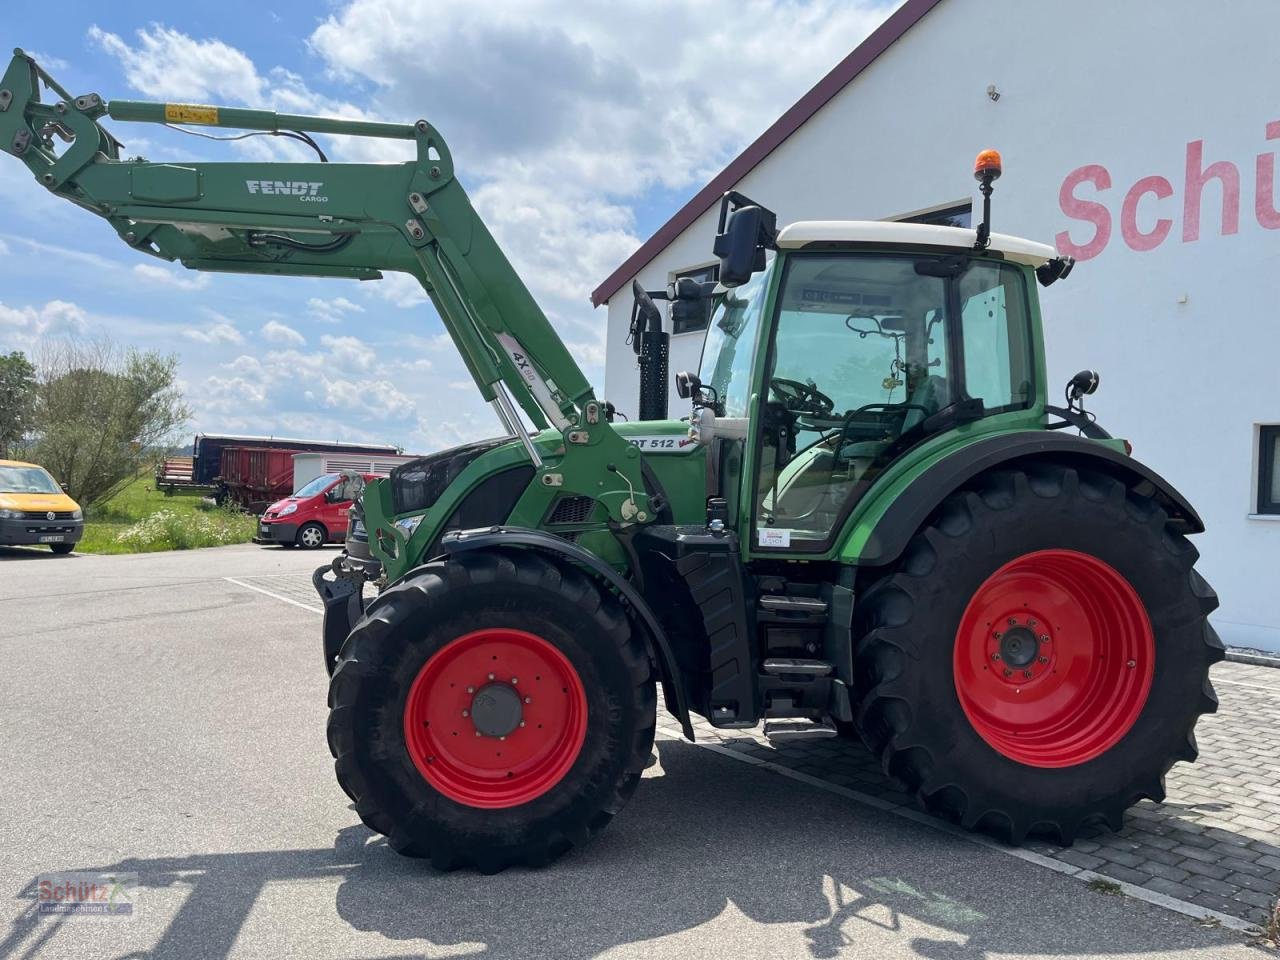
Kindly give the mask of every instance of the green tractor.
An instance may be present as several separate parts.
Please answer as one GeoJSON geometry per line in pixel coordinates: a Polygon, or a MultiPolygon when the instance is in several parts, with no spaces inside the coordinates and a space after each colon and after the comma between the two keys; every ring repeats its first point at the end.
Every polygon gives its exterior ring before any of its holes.
{"type": "Polygon", "coordinates": [[[132,248],[199,270],[373,279],[392,269],[420,279],[478,386],[503,425],[503,436],[409,462],[367,488],[341,556],[314,576],[325,607],[324,656],[331,675],[328,734],[339,780],[363,821],[399,851],[446,868],[544,864],[594,836],[626,804],[651,756],[658,696],[691,740],[695,715],[715,729],[763,728],[767,737],[859,736],[926,809],[1017,843],[1034,832],[1068,844],[1086,822],[1120,827],[1124,810],[1141,798],[1161,799],[1167,769],[1195,756],[1194,723],[1216,704],[1207,674],[1223,650],[1207,620],[1217,597],[1194,569],[1200,520],[1190,503],[1083,410],[1097,374],[1072,377],[1065,406],[1050,405],[1037,287],[1065,278],[1073,263],[1047,246],[990,232],[990,197],[1000,158],[984,151],[976,168],[985,208],[977,230],[883,222],[807,221],[778,229],[770,211],[733,192],[724,197],[715,245],[720,281],[637,295],[638,329],[660,329],[658,298],[713,314],[700,368],[676,378],[691,407],[686,419],[621,423],[594,391],[474,211],[434,127],[279,115],[269,111],[72,97],[21,51],[0,81],[0,141],[49,190],[104,218],[132,248]],[[315,163],[159,163],[125,158],[101,120],[216,126],[305,139],[321,154],[315,163]],[[416,160],[386,165],[328,163],[311,133],[403,139],[416,144],[416,160]]]}

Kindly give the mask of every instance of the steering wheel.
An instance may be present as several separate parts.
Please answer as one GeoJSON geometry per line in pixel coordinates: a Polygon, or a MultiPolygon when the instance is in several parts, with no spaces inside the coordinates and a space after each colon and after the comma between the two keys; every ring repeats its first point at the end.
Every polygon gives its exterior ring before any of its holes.
{"type": "Polygon", "coordinates": [[[808,413],[819,416],[829,415],[834,407],[834,400],[820,391],[813,385],[785,378],[772,378],[770,382],[770,391],[791,411],[808,413]]]}

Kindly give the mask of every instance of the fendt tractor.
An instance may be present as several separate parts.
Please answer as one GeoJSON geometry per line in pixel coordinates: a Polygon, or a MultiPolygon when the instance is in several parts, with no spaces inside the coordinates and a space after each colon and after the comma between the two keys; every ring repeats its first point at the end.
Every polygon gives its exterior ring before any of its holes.
{"type": "Polygon", "coordinates": [[[399,270],[420,280],[504,435],[422,457],[369,484],[350,524],[345,552],[314,578],[325,606],[324,659],[330,672],[328,737],[339,781],[362,820],[400,852],[446,868],[544,864],[588,840],[624,807],[652,756],[658,694],[681,728],[756,729],[770,737],[859,736],[925,809],[1016,843],[1034,832],[1068,844],[1086,822],[1120,827],[1125,809],[1144,797],[1159,800],[1171,764],[1195,759],[1194,724],[1217,704],[1207,674],[1224,651],[1207,620],[1217,597],[1194,569],[1200,518],[1184,497],[1103,430],[1083,403],[1099,382],[1088,370],[1070,379],[1064,407],[1051,405],[1037,288],[1065,278],[1073,263],[1049,246],[989,231],[998,153],[977,158],[984,219],[977,229],[861,221],[797,222],[778,230],[774,214],[736,192],[724,195],[715,244],[720,279],[636,294],[636,346],[662,335],[662,309],[712,311],[700,369],[677,375],[687,417],[623,423],[591,386],[467,199],[443,137],[425,119],[406,125],[288,115],[262,110],[72,96],[19,50],[0,82],[0,142],[48,190],[105,219],[130,248],[195,270],[368,280],[399,270]],[[129,158],[103,119],[296,137],[317,150],[316,162],[158,162],[129,158]],[[417,147],[411,163],[330,164],[313,135],[400,139],[417,147]]]}

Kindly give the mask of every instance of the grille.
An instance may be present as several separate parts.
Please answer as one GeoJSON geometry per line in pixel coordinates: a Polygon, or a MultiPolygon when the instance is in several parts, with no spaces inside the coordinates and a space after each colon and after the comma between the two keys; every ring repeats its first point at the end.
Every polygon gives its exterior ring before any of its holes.
{"type": "MultiPolygon", "coordinates": [[[[49,515],[50,511],[27,511],[21,515],[23,519],[47,521],[50,520],[49,515]]],[[[69,520],[73,518],[73,511],[53,511],[53,520],[69,520]]]]}
{"type": "Polygon", "coordinates": [[[593,498],[586,496],[564,496],[557,500],[547,523],[554,524],[571,524],[588,522],[595,510],[596,502],[593,498]]]}

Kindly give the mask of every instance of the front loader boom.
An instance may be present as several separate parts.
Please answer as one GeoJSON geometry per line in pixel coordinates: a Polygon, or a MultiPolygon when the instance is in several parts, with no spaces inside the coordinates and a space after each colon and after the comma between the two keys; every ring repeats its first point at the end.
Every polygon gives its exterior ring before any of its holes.
{"type": "Polygon", "coordinates": [[[472,206],[456,175],[446,142],[427,121],[399,124],[281,114],[271,111],[214,106],[101,99],[96,93],[72,97],[25,52],[17,50],[0,83],[0,147],[21,159],[46,189],[106,219],[130,247],[194,270],[373,280],[387,270],[411,274],[423,284],[484,399],[493,405],[505,428],[519,438],[540,473],[537,481],[569,493],[600,496],[602,487],[620,488],[602,499],[615,522],[628,523],[652,518],[636,450],[612,429],[586,378],[472,206]],[[100,123],[104,117],[124,122],[232,128],[274,134],[313,134],[414,141],[418,153],[413,161],[388,164],[296,162],[216,162],[162,163],[123,157],[124,145],[100,123]],[[556,428],[565,440],[547,463],[529,439],[514,404],[537,429],[556,428]],[[59,99],[43,101],[42,86],[59,99]]]}

